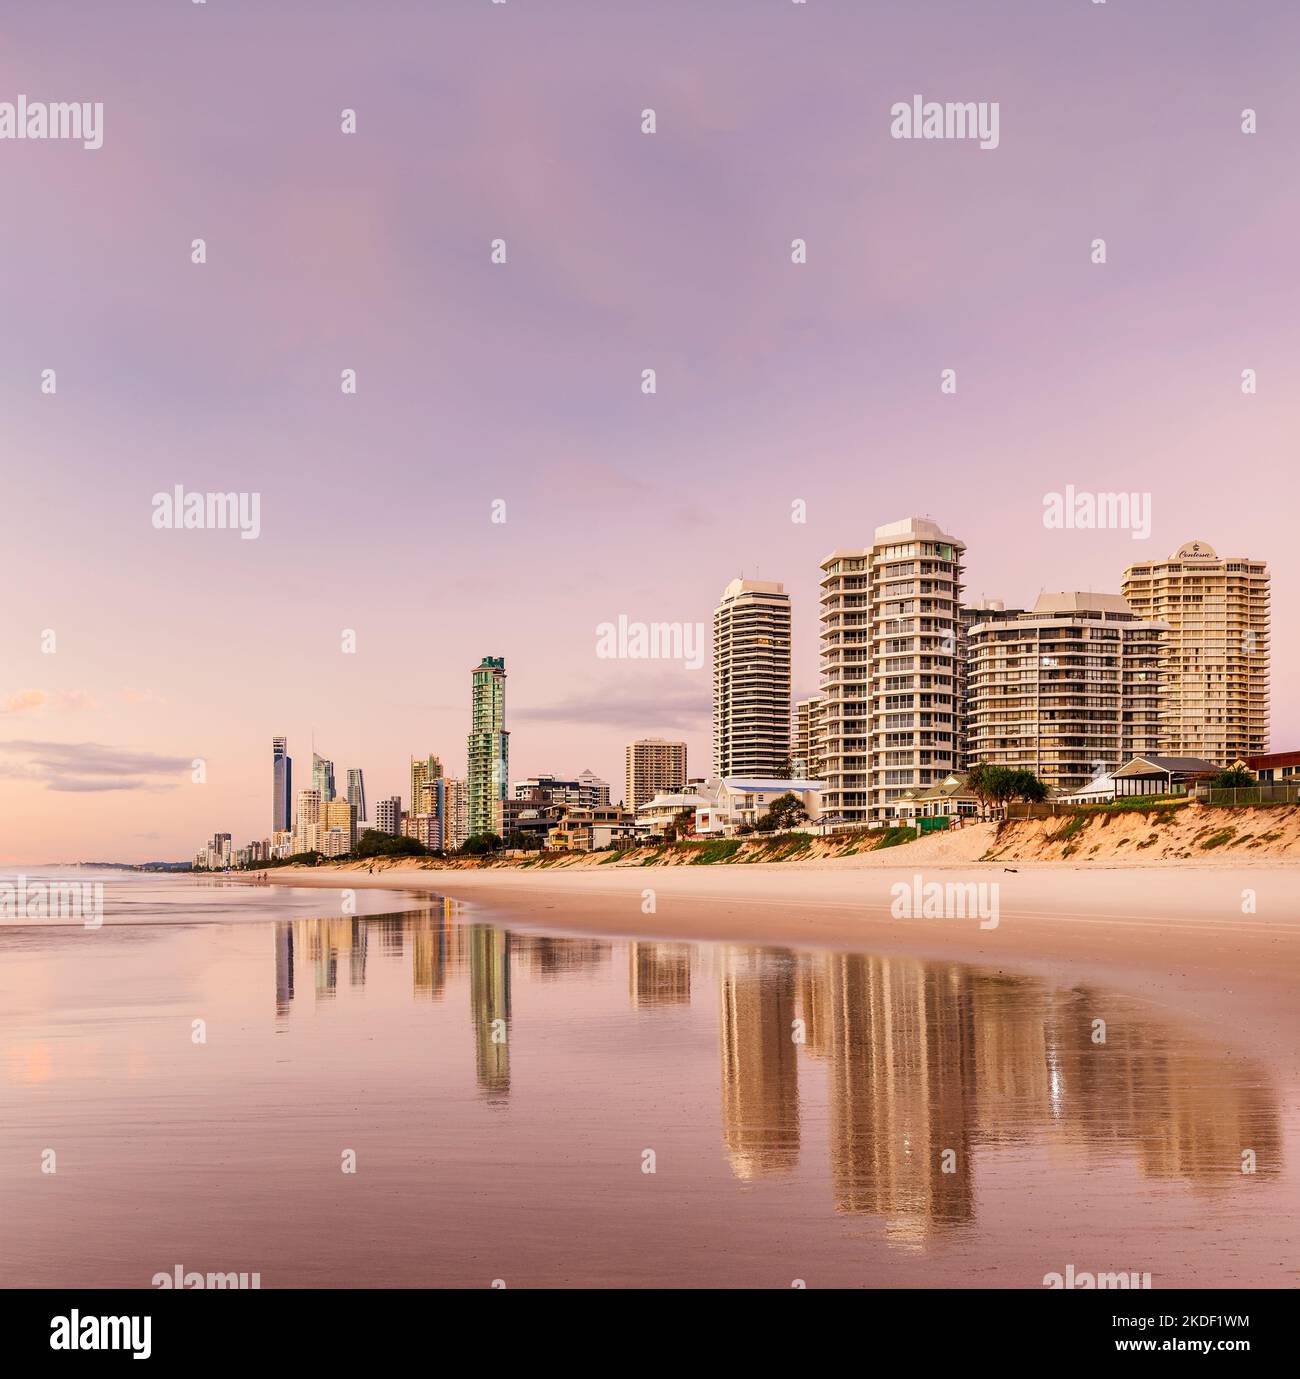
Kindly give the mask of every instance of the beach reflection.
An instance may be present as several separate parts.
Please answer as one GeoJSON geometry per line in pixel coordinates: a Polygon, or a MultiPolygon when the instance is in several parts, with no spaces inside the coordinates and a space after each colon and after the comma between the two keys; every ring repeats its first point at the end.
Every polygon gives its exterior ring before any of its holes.
{"type": "Polygon", "coordinates": [[[613,982],[618,948],[626,948],[629,1007],[646,1016],[645,1037],[653,1042],[656,1012],[690,1006],[702,990],[716,990],[722,1148],[735,1178],[753,1181],[792,1173],[801,1156],[801,1079],[824,1079],[832,1200],[836,1212],[883,1217],[899,1243],[974,1219],[975,1170],[983,1148],[1023,1144],[1129,1159],[1147,1177],[1223,1187],[1240,1182],[1243,1150],[1252,1149],[1261,1176],[1279,1172],[1282,1140],[1277,1099],[1265,1070],[1133,1005],[1086,986],[1052,987],[1038,979],[919,959],[641,940],[626,942],[512,933],[485,923],[466,923],[460,904],[446,899],[439,906],[399,916],[282,922],[275,925],[275,1009],[283,1017],[293,1008],[296,964],[310,966],[314,999],[332,998],[344,969],[352,986],[364,985],[369,944],[400,960],[409,948],[414,997],[440,999],[462,978],[474,1038],[475,1082],[491,1101],[504,1101],[511,1089],[511,972],[572,985],[572,1001],[582,1002],[583,982],[601,974],[613,982]]]}
{"type": "Polygon", "coordinates": [[[389,913],[404,897],[369,892],[373,914],[320,918],[321,894],[232,888],[222,894],[228,922],[184,922],[184,892],[167,909],[139,882],[155,918],[99,930],[0,928],[0,1217],[6,1224],[0,1283],[137,1287],[177,1261],[259,1268],[267,1286],[374,1285],[646,1286],[937,1285],[1033,1286],[1070,1262],[1152,1270],[1160,1286],[1285,1282],[1295,1213],[1293,1088],[1285,1062],[1217,1042],[1212,1025],[1109,989],[939,961],[721,943],[567,937],[506,928],[450,900],[389,913]],[[42,1182],[32,1145],[58,1147],[61,1192],[42,1182]],[[339,1171],[351,1151],[359,1171],[339,1171]]]}

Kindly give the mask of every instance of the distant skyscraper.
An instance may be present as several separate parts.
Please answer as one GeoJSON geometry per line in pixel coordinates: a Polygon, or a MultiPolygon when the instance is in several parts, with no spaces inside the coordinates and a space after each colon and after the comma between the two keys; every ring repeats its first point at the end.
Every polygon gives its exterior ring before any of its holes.
{"type": "Polygon", "coordinates": [[[1192,541],[1166,559],[1134,563],[1126,571],[1121,592],[1140,619],[1169,623],[1162,674],[1161,751],[1167,755],[1197,757],[1224,766],[1267,751],[1269,741],[1270,663],[1269,609],[1270,579],[1267,563],[1239,557],[1220,558],[1207,543],[1192,541]]]}
{"type": "Polygon", "coordinates": [[[668,741],[658,738],[646,738],[630,743],[626,749],[626,789],[625,804],[628,809],[635,810],[658,794],[678,792],[684,788],[687,780],[687,744],[682,741],[668,741]]]}
{"type": "Polygon", "coordinates": [[[377,801],[374,827],[376,831],[398,837],[401,831],[401,799],[399,795],[377,801]]]}
{"type": "Polygon", "coordinates": [[[428,806],[431,802],[425,789],[443,774],[442,764],[439,758],[431,754],[425,758],[419,759],[412,758],[410,762],[410,793],[408,801],[409,812],[412,816],[423,813],[434,812],[428,806]]]}
{"type": "Polygon", "coordinates": [[[361,768],[349,768],[347,772],[347,802],[353,806],[355,811],[355,819],[359,822],[367,820],[363,772],[361,768]]]}
{"type": "Polygon", "coordinates": [[[322,804],[327,803],[336,797],[333,762],[321,757],[313,751],[312,788],[320,794],[322,804]]]}
{"type": "Polygon", "coordinates": [[[468,800],[466,782],[458,778],[439,777],[434,783],[436,790],[436,810],[439,821],[439,847],[448,852],[456,851],[469,837],[468,800]]]}
{"type": "Polygon", "coordinates": [[[320,845],[322,800],[319,790],[299,790],[297,798],[292,846],[294,853],[319,850],[320,845]]]}
{"type": "Polygon", "coordinates": [[[292,762],[287,753],[287,739],[283,737],[273,737],[273,832],[279,832],[290,828],[292,823],[292,762]]]}
{"type": "Polygon", "coordinates": [[[714,613],[713,754],[715,775],[723,777],[774,778],[787,772],[790,753],[791,701],[791,610],[789,597],[780,583],[735,579],[728,584],[714,613]]]}
{"type": "Polygon", "coordinates": [[[471,834],[500,833],[508,779],[508,734],[504,726],[504,691],[506,676],[504,657],[486,656],[472,674],[472,729],[468,739],[468,774],[469,826],[471,834]]]}
{"type": "Polygon", "coordinates": [[[325,830],[339,832],[346,837],[346,846],[341,850],[350,852],[355,845],[357,834],[357,816],[355,808],[349,800],[339,797],[322,806],[321,815],[321,824],[325,830]]]}

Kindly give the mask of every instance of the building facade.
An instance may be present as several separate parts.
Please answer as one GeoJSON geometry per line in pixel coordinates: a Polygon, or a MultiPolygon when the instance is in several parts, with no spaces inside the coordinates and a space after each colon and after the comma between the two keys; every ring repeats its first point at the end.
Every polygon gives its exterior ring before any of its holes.
{"type": "Polygon", "coordinates": [[[669,741],[659,738],[647,738],[635,741],[626,747],[626,807],[634,811],[658,794],[683,790],[687,779],[687,747],[685,742],[669,741]]]}
{"type": "Polygon", "coordinates": [[[401,819],[402,811],[400,795],[378,800],[376,806],[374,827],[375,831],[397,837],[401,831],[401,819]]]}
{"type": "MultiPolygon", "coordinates": [[[[350,852],[355,845],[357,838],[357,816],[355,806],[345,797],[337,797],[321,806],[321,823],[325,831],[342,833],[347,838],[347,845],[342,852],[350,852]]],[[[327,855],[341,855],[337,853],[327,853],[327,855]]]]}
{"type": "Polygon", "coordinates": [[[508,732],[505,728],[505,662],[503,657],[486,656],[472,674],[472,726],[468,741],[468,806],[470,835],[500,834],[502,823],[502,804],[506,797],[508,777],[508,732]]]}
{"type": "Polygon", "coordinates": [[[1169,624],[1162,678],[1162,750],[1171,755],[1207,759],[1225,767],[1237,760],[1266,753],[1269,743],[1270,667],[1270,578],[1267,563],[1238,557],[1222,558],[1207,543],[1192,541],[1166,559],[1134,563],[1126,571],[1121,592],[1140,618],[1169,624]]]}
{"type": "Polygon", "coordinates": [[[298,791],[293,831],[293,852],[298,853],[320,850],[320,838],[322,801],[320,791],[316,789],[298,791]]]}
{"type": "Polygon", "coordinates": [[[358,824],[367,820],[367,816],[363,771],[359,768],[348,768],[347,773],[347,790],[346,794],[347,802],[354,807],[355,817],[358,824]]]}
{"type": "Polygon", "coordinates": [[[592,808],[610,805],[610,786],[588,769],[575,778],[569,779],[546,774],[513,783],[513,794],[516,799],[534,800],[540,795],[547,803],[562,803],[585,808],[592,808]]]}
{"type": "Polygon", "coordinates": [[[426,788],[443,775],[443,768],[440,759],[432,754],[420,759],[410,758],[410,780],[409,811],[412,815],[424,812],[431,812],[426,788]]]}
{"type": "Polygon", "coordinates": [[[440,848],[448,852],[455,851],[466,842],[470,834],[467,783],[463,778],[440,777],[435,782],[437,792],[435,806],[439,821],[440,848]]]}
{"type": "Polygon", "coordinates": [[[292,822],[292,762],[287,752],[287,737],[273,737],[273,833],[291,828],[292,822]]]}
{"type": "Polygon", "coordinates": [[[713,675],[713,773],[718,776],[781,776],[788,772],[790,752],[791,699],[791,605],[781,583],[735,579],[728,584],[713,615],[714,670],[713,675]]]}
{"type": "Polygon", "coordinates": [[[795,704],[792,719],[792,774],[797,777],[817,777],[821,770],[821,713],[823,705],[823,697],[819,695],[800,700],[795,704]]]}
{"type": "Polygon", "coordinates": [[[312,789],[319,793],[322,804],[333,800],[336,794],[333,762],[321,757],[313,751],[312,762],[312,789]]]}
{"type": "Polygon", "coordinates": [[[925,518],[911,517],[876,529],[871,547],[835,551],[822,562],[822,777],[826,783],[824,814],[852,823],[880,822],[894,817],[894,807],[907,791],[935,786],[960,767],[960,602],[965,545],[925,518]]]}
{"type": "Polygon", "coordinates": [[[969,766],[978,762],[1031,770],[1052,790],[1071,793],[1137,755],[1159,750],[1161,665],[1167,624],[1140,620],[1120,595],[1071,592],[1041,594],[1033,610],[1008,616],[1000,609],[989,621],[975,621],[966,628],[966,749],[969,766]]]}

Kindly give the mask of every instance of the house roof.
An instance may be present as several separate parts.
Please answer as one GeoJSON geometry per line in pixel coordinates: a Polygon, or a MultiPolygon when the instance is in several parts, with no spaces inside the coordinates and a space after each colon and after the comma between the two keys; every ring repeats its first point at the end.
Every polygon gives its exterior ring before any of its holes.
{"type": "Polygon", "coordinates": [[[1220,768],[1211,762],[1193,757],[1172,757],[1153,755],[1134,757],[1122,767],[1113,773],[1115,777],[1129,778],[1161,774],[1179,774],[1183,775],[1216,774],[1220,768]]]}

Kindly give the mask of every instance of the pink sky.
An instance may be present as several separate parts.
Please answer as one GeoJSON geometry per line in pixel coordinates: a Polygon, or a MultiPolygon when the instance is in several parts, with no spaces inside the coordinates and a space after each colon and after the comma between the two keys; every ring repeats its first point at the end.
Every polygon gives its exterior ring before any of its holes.
{"type": "Polygon", "coordinates": [[[967,594],[1030,602],[1042,588],[1118,590],[1124,565],[1200,539],[1273,568],[1273,748],[1297,748],[1296,396],[1300,359],[1300,94],[1293,72],[1300,13],[1285,0],[1088,5],[839,2],[389,5],[223,2],[199,6],[37,7],[0,19],[0,99],[103,101],[104,146],[0,141],[0,467],[8,528],[0,548],[0,860],[185,858],[216,829],[246,840],[270,830],[270,737],[287,733],[297,773],[308,770],[310,732],[338,770],[363,766],[371,799],[406,789],[407,757],[432,751],[463,772],[471,669],[485,653],[506,656],[512,776],[593,768],[622,791],[623,745],[635,735],[685,735],[695,772],[708,769],[709,671],[595,657],[601,621],[707,621],[723,585],[739,572],[784,581],[794,599],[796,692],[817,690],[817,561],[899,516],[927,513],[968,543],[967,594]],[[1000,103],[1000,147],[890,139],[889,105],[914,95],[1000,103]],[[262,536],[153,530],[150,498],[174,487],[261,493],[262,536]],[[1152,535],[1043,528],[1043,494],[1065,488],[1151,493],[1152,535]],[[339,372],[358,369],[358,396],[340,395],[339,372]],[[1241,395],[1241,369],[1258,370],[1259,395],[1241,395]],[[808,240],[808,264],[789,263],[793,237],[808,240]],[[358,111],[358,134],[338,132],[343,107],[358,111]],[[958,370],[957,396],[940,395],[943,368],[958,370]],[[1239,132],[1244,107],[1258,110],[1259,133],[1239,132]],[[57,395],[39,393],[43,368],[57,369],[57,395]],[[643,368],[658,370],[658,394],[641,395],[643,368]],[[208,264],[189,263],[193,238],[207,240],[208,264]],[[657,110],[658,133],[640,133],[642,108],[657,110]],[[1089,262],[1094,237],[1109,246],[1104,268],[1089,262]],[[341,629],[356,629],[357,654],[341,654],[341,629]],[[192,758],[206,759],[207,783],[190,784],[192,758]]]}

